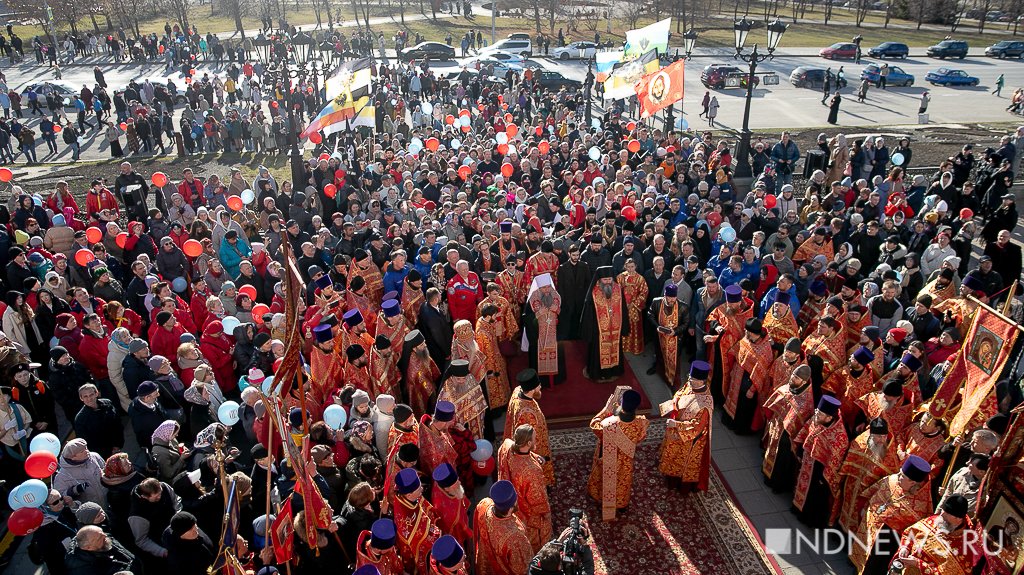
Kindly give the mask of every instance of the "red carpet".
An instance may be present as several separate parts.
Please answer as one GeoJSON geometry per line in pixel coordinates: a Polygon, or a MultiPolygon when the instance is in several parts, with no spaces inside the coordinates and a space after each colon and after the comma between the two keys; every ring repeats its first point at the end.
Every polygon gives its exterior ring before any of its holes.
{"type": "Polygon", "coordinates": [[[730,495],[717,469],[713,468],[708,492],[683,495],[666,487],[657,467],[659,447],[664,428],[655,421],[650,427],[648,439],[637,448],[631,505],[615,522],[602,523],[600,508],[587,494],[587,482],[591,468],[595,437],[588,431],[560,431],[551,435],[557,482],[551,498],[556,534],[568,525],[569,509],[575,507],[584,510],[592,531],[596,575],[646,574],[671,575],[704,575],[709,574],[754,575],[781,573],[781,569],[765,552],[762,542],[730,495]]]}
{"type": "MultiPolygon", "coordinates": [[[[583,373],[586,362],[586,347],[583,341],[561,342],[560,352],[565,358],[566,380],[552,388],[544,381],[543,394],[540,404],[551,428],[577,427],[581,424],[586,424],[601,409],[616,386],[626,384],[644,396],[639,410],[644,411],[651,409],[651,404],[628,364],[623,375],[615,382],[603,384],[584,378],[583,373]]],[[[521,353],[508,359],[508,370],[511,387],[515,386],[515,376],[519,371],[528,367],[529,362],[527,354],[521,353]]],[[[623,362],[628,361],[623,356],[623,362]]]]}

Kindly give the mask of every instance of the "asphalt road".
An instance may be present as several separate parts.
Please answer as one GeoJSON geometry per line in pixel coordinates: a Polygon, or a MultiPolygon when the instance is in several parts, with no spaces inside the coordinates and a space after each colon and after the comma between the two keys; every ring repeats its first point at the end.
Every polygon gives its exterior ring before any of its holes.
{"type": "MultiPolygon", "coordinates": [[[[930,90],[932,98],[928,112],[932,123],[953,124],[963,122],[1013,121],[1015,116],[1005,111],[1014,88],[1024,85],[1024,61],[995,59],[972,55],[963,60],[945,61],[922,57],[890,62],[916,77],[914,86],[883,90],[872,88],[865,103],[857,103],[854,92],[863,68],[875,60],[863,59],[859,66],[847,61],[829,61],[813,55],[811,49],[794,49],[760,65],[757,73],[772,71],[779,75],[780,84],[755,88],[752,103],[750,125],[752,129],[781,128],[806,128],[826,125],[828,107],[821,104],[821,90],[793,87],[788,80],[792,70],[801,65],[837,69],[841,64],[850,85],[841,92],[844,96],[838,125],[856,127],[916,124],[919,101],[922,91],[930,90]],[[923,80],[926,73],[943,66],[961,69],[981,80],[978,87],[932,87],[923,80]],[[990,94],[999,73],[1005,74],[1006,83],[1001,97],[990,94]]],[[[700,71],[710,63],[741,64],[725,54],[711,55],[705,52],[697,54],[687,65],[686,92],[683,104],[676,104],[676,117],[682,116],[691,127],[706,126],[706,121],[698,117],[701,99],[706,89],[700,82],[700,71]]],[[[114,65],[99,63],[110,86],[125,85],[130,79],[163,81],[170,76],[182,90],[185,84],[179,73],[167,74],[163,65],[114,65]]],[[[745,90],[738,88],[712,90],[721,106],[715,127],[736,129],[741,128],[745,90]]],[[[8,84],[20,91],[27,83],[54,79],[52,71],[38,66],[23,64],[6,70],[8,84]]],[[[545,67],[582,81],[586,74],[586,65],[578,61],[557,61],[539,57],[535,60],[545,67]]],[[[65,66],[62,81],[71,86],[94,85],[92,65],[65,66]]],[[[105,143],[90,142],[83,147],[83,160],[107,156],[105,143]]],[[[216,67],[200,64],[197,68],[198,74],[224,72],[216,67]]],[[[458,62],[434,64],[438,69],[458,67],[458,62]]],[[[43,161],[59,161],[70,158],[63,153],[43,161]]],[[[655,125],[663,127],[663,121],[656,117],[655,125]]],[[[37,151],[42,152],[46,146],[39,145],[37,151]]]]}

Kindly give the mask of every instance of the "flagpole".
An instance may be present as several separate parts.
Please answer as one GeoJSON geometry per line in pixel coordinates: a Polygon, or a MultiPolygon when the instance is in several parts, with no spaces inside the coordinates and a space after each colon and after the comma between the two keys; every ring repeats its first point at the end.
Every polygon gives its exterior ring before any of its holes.
{"type": "MultiPolygon", "coordinates": [[[[978,299],[972,295],[968,295],[966,299],[973,302],[1011,325],[1015,329],[1024,333],[1024,327],[994,308],[978,299]]],[[[1007,306],[1011,300],[1008,299],[1007,306]]]]}

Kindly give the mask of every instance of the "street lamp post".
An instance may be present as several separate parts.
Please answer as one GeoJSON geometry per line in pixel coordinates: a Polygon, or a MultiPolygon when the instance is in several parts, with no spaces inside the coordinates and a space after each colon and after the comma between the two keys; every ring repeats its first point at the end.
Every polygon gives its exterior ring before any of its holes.
{"type": "Polygon", "coordinates": [[[752,172],[749,160],[749,154],[751,135],[749,128],[749,121],[750,109],[753,93],[754,80],[758,64],[774,58],[773,54],[788,26],[777,19],[767,26],[767,53],[758,53],[758,44],[754,44],[750,54],[743,53],[746,38],[753,25],[752,21],[744,19],[734,24],[735,45],[736,53],[733,57],[749,64],[743,121],[739,144],[736,151],[737,163],[735,174],[735,178],[752,178],[752,172]]]}
{"type": "Polygon", "coordinates": [[[592,91],[595,79],[593,72],[594,59],[591,59],[588,63],[588,68],[584,83],[584,95],[586,103],[584,120],[587,131],[592,127],[592,91]]]}
{"type": "MultiPolygon", "coordinates": [[[[678,59],[689,60],[692,58],[692,54],[698,35],[697,30],[690,28],[683,36],[685,55],[676,57],[678,59]]],[[[667,109],[665,121],[666,121],[665,132],[667,133],[673,130],[675,126],[674,109],[675,105],[673,102],[667,109]]]]}
{"type": "Polygon", "coordinates": [[[288,58],[284,59],[282,74],[285,86],[288,110],[288,136],[290,151],[290,164],[292,175],[292,181],[295,189],[300,191],[305,188],[305,184],[301,183],[305,174],[302,163],[302,156],[298,144],[299,134],[295,112],[297,99],[292,90],[292,78],[305,73],[305,67],[309,60],[315,41],[307,34],[300,32],[292,37],[290,42],[293,47],[297,70],[291,71],[288,67],[288,58]]]}

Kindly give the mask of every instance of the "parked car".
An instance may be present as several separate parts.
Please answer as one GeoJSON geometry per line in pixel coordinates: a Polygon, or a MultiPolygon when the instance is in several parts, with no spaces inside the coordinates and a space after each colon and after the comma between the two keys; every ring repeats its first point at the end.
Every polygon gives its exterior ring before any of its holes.
{"type": "Polygon", "coordinates": [[[403,60],[409,60],[429,58],[443,60],[455,58],[455,48],[444,43],[428,41],[420,43],[402,50],[401,53],[403,60]]]}
{"type": "Polygon", "coordinates": [[[1001,58],[1020,58],[1024,57],[1024,42],[1020,41],[1003,40],[985,49],[985,56],[1001,58]]]}
{"type": "Polygon", "coordinates": [[[821,57],[828,59],[855,59],[857,50],[856,44],[847,42],[839,42],[822,49],[819,53],[821,57]]]}
{"type": "MultiPolygon", "coordinates": [[[[895,66],[889,66],[889,74],[887,78],[887,86],[901,86],[908,87],[913,85],[915,81],[915,76],[906,72],[901,67],[895,66]]],[[[865,67],[861,75],[861,79],[866,79],[872,83],[878,83],[880,72],[880,66],[872,64],[865,67]]]]}
{"type": "Polygon", "coordinates": [[[504,76],[510,70],[518,73],[522,73],[524,69],[521,62],[518,63],[507,60],[503,61],[487,55],[485,56],[478,56],[467,59],[463,62],[464,66],[482,70],[490,66],[494,75],[504,76]]]}
{"type": "Polygon", "coordinates": [[[524,65],[526,60],[522,55],[510,52],[499,50],[496,50],[487,52],[486,56],[492,58],[505,62],[521,65],[524,65]]]}
{"type": "Polygon", "coordinates": [[[926,79],[930,84],[946,86],[977,86],[979,83],[979,78],[968,75],[965,71],[957,69],[941,68],[927,74],[926,79]]]}
{"type": "MultiPolygon", "coordinates": [[[[806,66],[801,66],[793,70],[790,76],[790,81],[793,86],[799,88],[808,88],[819,89],[823,88],[825,76],[827,71],[826,69],[806,66]]],[[[846,87],[847,82],[844,78],[838,87],[846,87]]],[[[833,83],[837,80],[833,71],[833,83]]]]}
{"type": "Polygon", "coordinates": [[[593,58],[597,51],[598,47],[594,42],[584,41],[577,41],[566,46],[553,49],[550,54],[552,58],[561,60],[576,59],[588,59],[593,58]]]}
{"type": "Polygon", "coordinates": [[[928,48],[926,52],[928,56],[941,59],[952,58],[964,59],[968,52],[968,42],[959,40],[944,40],[935,45],[928,48]]]}
{"type": "Polygon", "coordinates": [[[899,58],[906,59],[909,54],[909,48],[906,44],[897,42],[885,42],[875,47],[869,49],[867,53],[869,57],[878,58],[899,58]]]}
{"type": "MultiPolygon", "coordinates": [[[[749,72],[736,66],[725,64],[712,64],[705,67],[701,74],[701,82],[705,87],[715,89],[723,89],[727,87],[727,78],[732,77],[739,77],[739,87],[746,89],[748,85],[748,78],[749,72]]],[[[755,76],[753,80],[753,85],[756,89],[761,80],[755,76]]]]}
{"type": "Polygon", "coordinates": [[[561,73],[549,70],[539,69],[533,78],[545,89],[556,91],[564,87],[570,89],[578,89],[582,88],[582,82],[567,78],[561,73]]]}
{"type": "Polygon", "coordinates": [[[74,88],[71,84],[61,81],[47,81],[27,84],[22,90],[21,93],[23,99],[22,103],[23,107],[27,107],[28,103],[27,94],[30,89],[35,89],[39,97],[40,106],[45,109],[46,105],[46,96],[52,92],[61,100],[65,108],[74,108],[74,100],[76,96],[80,95],[80,90],[74,88]]]}
{"type": "Polygon", "coordinates": [[[532,41],[528,38],[507,38],[509,39],[500,40],[489,46],[477,51],[479,55],[485,55],[495,51],[504,51],[520,55],[527,58],[532,56],[532,41]]]}

